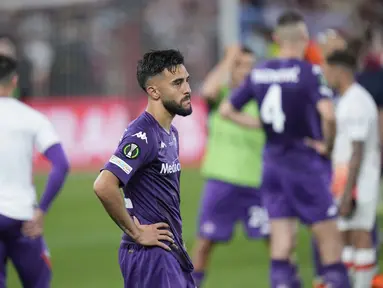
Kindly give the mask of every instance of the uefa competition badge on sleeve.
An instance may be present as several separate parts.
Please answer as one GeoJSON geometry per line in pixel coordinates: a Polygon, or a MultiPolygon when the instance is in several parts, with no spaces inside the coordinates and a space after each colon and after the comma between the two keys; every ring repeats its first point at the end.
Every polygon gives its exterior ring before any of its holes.
{"type": "Polygon", "coordinates": [[[128,143],[130,144],[125,145],[123,149],[123,154],[129,159],[136,159],[140,154],[140,148],[137,144],[133,143],[128,143]]]}

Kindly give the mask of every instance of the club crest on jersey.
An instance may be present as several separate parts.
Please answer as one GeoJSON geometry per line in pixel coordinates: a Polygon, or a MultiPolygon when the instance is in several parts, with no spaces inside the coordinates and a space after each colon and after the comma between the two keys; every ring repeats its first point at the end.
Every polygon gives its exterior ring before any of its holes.
{"type": "Polygon", "coordinates": [[[125,145],[122,152],[128,159],[136,159],[140,154],[140,148],[137,144],[133,143],[128,143],[130,144],[125,145]]]}
{"type": "Polygon", "coordinates": [[[147,137],[145,132],[140,131],[140,132],[137,133],[132,136],[134,136],[144,141],[148,144],[148,142],[147,137]]]}

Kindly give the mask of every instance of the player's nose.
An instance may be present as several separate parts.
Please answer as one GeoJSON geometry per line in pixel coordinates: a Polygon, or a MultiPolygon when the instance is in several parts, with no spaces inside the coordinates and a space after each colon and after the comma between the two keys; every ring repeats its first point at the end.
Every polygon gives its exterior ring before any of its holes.
{"type": "Polygon", "coordinates": [[[184,89],[183,93],[186,94],[190,94],[191,92],[191,88],[189,83],[187,82],[185,82],[184,89]]]}

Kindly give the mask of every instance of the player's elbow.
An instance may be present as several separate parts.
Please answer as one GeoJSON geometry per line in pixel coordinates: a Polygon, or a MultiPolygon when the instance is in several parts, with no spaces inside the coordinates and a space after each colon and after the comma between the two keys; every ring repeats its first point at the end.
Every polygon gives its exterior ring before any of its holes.
{"type": "Polygon", "coordinates": [[[67,175],[68,174],[70,170],[70,166],[69,162],[67,158],[65,158],[65,160],[60,163],[59,169],[61,170],[63,174],[67,175]]]}
{"type": "Polygon", "coordinates": [[[98,198],[103,199],[107,197],[108,197],[110,189],[110,183],[101,177],[99,176],[95,181],[93,185],[93,188],[94,192],[98,198]]]}
{"type": "Polygon", "coordinates": [[[219,108],[219,112],[222,118],[226,119],[230,119],[232,115],[235,111],[231,104],[227,101],[226,101],[222,103],[219,108]]]}
{"type": "Polygon", "coordinates": [[[64,153],[63,155],[62,153],[61,157],[60,157],[56,155],[56,158],[51,158],[52,169],[52,173],[56,174],[54,175],[59,175],[63,178],[65,178],[68,174],[70,169],[70,165],[68,160],[64,153]]]}
{"type": "Polygon", "coordinates": [[[117,195],[119,192],[119,181],[117,177],[112,173],[106,170],[103,170],[100,174],[95,181],[93,185],[93,189],[98,198],[103,199],[108,198],[112,195],[117,191],[117,195]]]}
{"type": "Polygon", "coordinates": [[[100,180],[102,179],[97,178],[94,183],[93,186],[93,190],[96,195],[100,198],[103,198],[105,195],[106,190],[107,190],[105,181],[100,180]]]}

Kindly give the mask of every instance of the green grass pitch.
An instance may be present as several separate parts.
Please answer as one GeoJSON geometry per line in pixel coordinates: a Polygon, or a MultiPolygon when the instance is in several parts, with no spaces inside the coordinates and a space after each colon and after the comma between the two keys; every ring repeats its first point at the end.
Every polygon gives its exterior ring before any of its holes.
{"type": "MultiPolygon", "coordinates": [[[[114,288],[123,287],[117,259],[117,251],[120,240],[121,232],[107,215],[92,190],[92,184],[97,174],[71,174],[62,192],[46,218],[45,227],[45,234],[52,257],[53,267],[53,288],[114,288]]],[[[268,253],[263,243],[248,240],[243,236],[241,227],[238,227],[236,235],[231,243],[218,246],[214,253],[206,282],[205,288],[230,288],[234,287],[249,288],[256,287],[261,288],[268,287],[268,253]]],[[[184,223],[184,236],[188,247],[192,248],[196,227],[196,222],[198,207],[203,181],[196,170],[185,170],[182,175],[182,212],[184,223]]],[[[300,273],[305,282],[304,287],[310,287],[312,271],[309,237],[306,231],[301,229],[298,246],[298,257],[300,265],[300,273]]],[[[13,288],[21,287],[14,270],[10,267],[9,272],[8,287],[13,288]]],[[[45,176],[37,176],[35,180],[38,191],[43,189],[46,178],[45,176]]]]}

